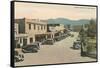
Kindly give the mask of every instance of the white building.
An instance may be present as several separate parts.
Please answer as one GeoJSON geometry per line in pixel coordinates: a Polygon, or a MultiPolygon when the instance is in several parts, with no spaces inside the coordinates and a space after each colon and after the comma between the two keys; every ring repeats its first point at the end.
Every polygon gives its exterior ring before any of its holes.
{"type": "Polygon", "coordinates": [[[32,19],[28,19],[24,18],[22,19],[15,19],[15,37],[16,43],[21,45],[22,46],[27,44],[34,43],[36,41],[40,41],[46,38],[45,34],[47,31],[47,24],[46,20],[32,19]]]}

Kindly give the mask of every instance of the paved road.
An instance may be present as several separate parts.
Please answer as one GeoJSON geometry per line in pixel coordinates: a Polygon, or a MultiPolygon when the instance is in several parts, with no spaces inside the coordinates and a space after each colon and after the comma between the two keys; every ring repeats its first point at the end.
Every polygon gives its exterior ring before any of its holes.
{"type": "Polygon", "coordinates": [[[25,60],[22,62],[18,62],[17,61],[16,66],[29,65],[33,65],[44,64],[48,64],[61,63],[65,63],[80,62],[95,61],[97,60],[92,58],[86,57],[81,57],[80,54],[80,50],[74,50],[71,48],[73,44],[73,41],[75,41],[78,35],[79,34],[74,32],[73,34],[76,36],[72,37],[68,37],[65,39],[55,43],[54,45],[42,45],[41,48],[38,53],[28,53],[24,54],[25,56],[25,60]]]}

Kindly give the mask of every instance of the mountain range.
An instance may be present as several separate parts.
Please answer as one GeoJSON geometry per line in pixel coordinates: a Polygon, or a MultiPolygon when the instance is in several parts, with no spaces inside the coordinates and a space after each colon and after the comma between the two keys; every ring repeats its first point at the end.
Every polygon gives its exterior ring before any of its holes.
{"type": "Polygon", "coordinates": [[[74,26],[72,25],[80,25],[85,24],[89,24],[89,21],[91,20],[85,19],[76,20],[72,20],[65,18],[57,18],[55,19],[49,19],[47,20],[48,24],[59,24],[70,25],[74,26]]]}

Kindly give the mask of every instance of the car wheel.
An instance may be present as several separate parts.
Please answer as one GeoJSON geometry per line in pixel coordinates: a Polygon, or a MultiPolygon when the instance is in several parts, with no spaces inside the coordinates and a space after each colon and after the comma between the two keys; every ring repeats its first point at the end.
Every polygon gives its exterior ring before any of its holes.
{"type": "Polygon", "coordinates": [[[34,52],[38,52],[37,48],[34,48],[33,50],[34,52]]]}

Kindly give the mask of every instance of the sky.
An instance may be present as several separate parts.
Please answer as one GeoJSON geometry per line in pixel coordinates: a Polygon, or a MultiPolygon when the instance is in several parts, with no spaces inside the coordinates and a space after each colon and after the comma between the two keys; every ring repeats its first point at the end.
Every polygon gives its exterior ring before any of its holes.
{"type": "Polygon", "coordinates": [[[15,17],[16,19],[21,18],[25,18],[23,17],[30,19],[52,19],[61,18],[65,18],[73,20],[86,19],[92,19],[90,18],[95,19],[96,17],[96,7],[82,6],[64,5],[50,4],[45,4],[37,3],[33,3],[19,2],[15,2],[15,17]]]}

